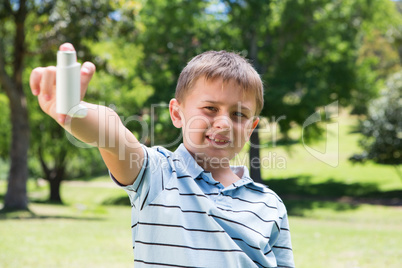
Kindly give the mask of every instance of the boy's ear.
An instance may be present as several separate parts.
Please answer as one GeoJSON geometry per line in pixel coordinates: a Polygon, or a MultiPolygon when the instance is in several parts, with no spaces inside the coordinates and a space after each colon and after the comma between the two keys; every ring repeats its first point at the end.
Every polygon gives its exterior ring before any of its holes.
{"type": "Polygon", "coordinates": [[[182,114],[180,110],[180,105],[176,98],[174,98],[170,100],[169,107],[170,116],[173,124],[176,128],[181,128],[183,125],[183,121],[182,114]]]}
{"type": "Polygon", "coordinates": [[[260,120],[259,117],[255,117],[252,123],[251,129],[250,130],[248,134],[248,137],[249,139],[254,130],[257,126],[260,120]]]}
{"type": "Polygon", "coordinates": [[[252,127],[253,131],[255,129],[258,124],[260,120],[259,117],[256,117],[253,122],[252,127]]]}

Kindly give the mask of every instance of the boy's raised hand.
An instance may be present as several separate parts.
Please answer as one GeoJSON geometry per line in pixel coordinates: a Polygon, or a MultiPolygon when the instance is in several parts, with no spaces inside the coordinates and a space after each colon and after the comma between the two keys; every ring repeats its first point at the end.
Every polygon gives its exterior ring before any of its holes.
{"type": "MultiPolygon", "coordinates": [[[[65,123],[66,115],[56,113],[56,66],[49,66],[47,67],[38,67],[34,69],[31,73],[30,78],[30,85],[33,95],[38,96],[39,104],[42,110],[53,118],[61,124],[65,123]]],[[[94,64],[90,62],[86,62],[82,64],[81,71],[81,101],[85,95],[88,85],[96,69],[94,64]]],[[[72,44],[68,43],[65,43],[60,46],[59,51],[73,51],[75,50],[72,44]]]]}
{"type": "MultiPolygon", "coordinates": [[[[88,112],[85,118],[78,118],[74,119],[74,123],[66,119],[67,115],[56,113],[56,67],[53,66],[35,68],[32,72],[30,78],[30,86],[33,94],[37,96],[41,109],[50,116],[75,137],[85,143],[98,147],[104,161],[113,175],[121,184],[128,185],[132,184],[140,172],[144,159],[144,153],[141,145],[132,132],[125,127],[119,117],[113,109],[100,105],[85,103],[88,112]],[[135,157],[137,164],[133,164],[133,156],[135,157]]],[[[81,68],[81,88],[80,100],[83,99],[89,83],[95,71],[95,65],[90,62],[84,62],[81,68]]],[[[74,51],[74,47],[70,43],[65,43],[59,47],[59,51],[74,51]]]]}

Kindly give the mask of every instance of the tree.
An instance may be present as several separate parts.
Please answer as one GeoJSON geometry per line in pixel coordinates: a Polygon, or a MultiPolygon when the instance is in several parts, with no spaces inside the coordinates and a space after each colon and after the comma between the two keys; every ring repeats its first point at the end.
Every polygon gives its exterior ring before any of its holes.
{"type": "Polygon", "coordinates": [[[5,91],[9,101],[12,130],[10,153],[10,168],[7,191],[4,202],[4,209],[27,209],[28,203],[26,185],[28,175],[27,164],[27,155],[29,146],[30,134],[27,105],[27,101],[24,91],[24,73],[26,61],[33,61],[25,56],[33,56],[37,55],[39,59],[35,62],[45,64],[54,59],[57,46],[63,42],[68,41],[77,44],[77,49],[82,59],[88,57],[88,49],[80,42],[83,38],[94,39],[99,31],[101,23],[105,20],[105,16],[111,11],[110,6],[107,1],[100,1],[95,4],[91,1],[31,1],[27,0],[15,1],[6,0],[0,3],[0,32],[2,37],[0,41],[0,77],[1,89],[5,91]],[[24,31],[29,27],[30,31],[24,31]]]}
{"type": "MultiPolygon", "coordinates": [[[[285,116],[286,120],[278,121],[281,133],[287,140],[289,130],[295,125],[302,126],[305,120],[318,108],[338,100],[341,106],[365,106],[368,100],[376,95],[378,88],[378,76],[367,61],[358,61],[359,52],[363,39],[368,30],[373,30],[376,26],[374,22],[380,22],[382,29],[390,25],[389,17],[394,17],[393,3],[387,0],[365,1],[361,0],[351,1],[314,0],[298,1],[294,0],[282,1],[267,1],[247,0],[245,1],[221,1],[225,6],[226,19],[221,21],[227,25],[223,30],[229,33],[226,43],[229,48],[239,51],[244,51],[257,68],[266,84],[265,106],[262,115],[272,119],[285,116]]],[[[304,133],[308,134],[307,138],[314,139],[320,136],[322,130],[320,124],[312,124],[304,133]]],[[[256,137],[250,149],[251,159],[259,156],[259,141],[256,137]]],[[[250,171],[258,178],[259,171],[250,171]]]]}
{"type": "Polygon", "coordinates": [[[387,81],[386,86],[382,91],[380,97],[371,102],[366,120],[362,121],[360,125],[360,129],[363,136],[359,143],[364,152],[354,155],[349,159],[353,162],[363,162],[369,160],[381,164],[394,166],[397,173],[402,181],[402,174],[398,166],[402,164],[402,121],[401,117],[402,111],[402,72],[398,72],[391,76],[387,81]]]}
{"type": "Polygon", "coordinates": [[[1,89],[5,91],[9,100],[10,116],[10,120],[12,123],[12,134],[10,152],[10,167],[7,192],[4,201],[4,209],[27,209],[28,200],[26,191],[27,169],[27,154],[29,146],[29,128],[27,108],[25,95],[23,89],[23,65],[26,54],[25,37],[25,23],[29,10],[28,3],[24,0],[18,2],[4,1],[0,4],[0,32],[2,37],[0,39],[0,77],[1,89]]]}

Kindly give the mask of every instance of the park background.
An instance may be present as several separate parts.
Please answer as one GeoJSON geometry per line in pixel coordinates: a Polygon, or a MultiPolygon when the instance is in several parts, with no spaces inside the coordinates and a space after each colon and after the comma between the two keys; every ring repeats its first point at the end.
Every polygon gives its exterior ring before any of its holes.
{"type": "Polygon", "coordinates": [[[88,148],[72,139],[53,121],[42,113],[30,91],[28,81],[31,70],[38,66],[55,65],[58,46],[66,41],[75,45],[80,63],[88,60],[96,63],[97,71],[89,87],[86,100],[114,108],[129,128],[148,145],[163,144],[173,150],[181,134],[171,126],[166,103],[173,97],[177,76],[190,58],[206,50],[221,50],[236,51],[248,58],[261,75],[266,89],[262,124],[252,137],[251,144],[260,146],[247,146],[233,162],[250,165],[254,179],[266,184],[281,196],[288,208],[296,267],[400,267],[402,256],[402,181],[400,168],[402,148],[401,104],[402,80],[402,2],[386,0],[197,0],[99,1],[5,0],[0,2],[0,216],[0,267],[133,267],[130,222],[130,207],[126,193],[110,182],[104,165],[95,148],[88,148]],[[263,159],[259,166],[256,160],[251,166],[248,159],[263,159]]]}

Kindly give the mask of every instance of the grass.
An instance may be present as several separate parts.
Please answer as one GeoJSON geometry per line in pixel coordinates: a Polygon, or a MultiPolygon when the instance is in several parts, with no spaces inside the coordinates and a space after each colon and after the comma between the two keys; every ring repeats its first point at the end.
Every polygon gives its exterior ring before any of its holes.
{"type": "Polygon", "coordinates": [[[2,238],[0,244],[0,262],[2,267],[120,267],[132,267],[132,253],[130,249],[130,232],[129,215],[125,209],[112,207],[103,210],[103,215],[88,213],[84,215],[74,212],[72,208],[64,208],[60,206],[32,205],[32,208],[38,216],[21,219],[11,218],[0,221],[0,234],[2,238]]]}
{"type": "MultiPolygon", "coordinates": [[[[115,200],[128,200],[125,192],[114,186],[107,177],[101,177],[92,181],[65,183],[62,187],[62,194],[66,205],[53,205],[39,202],[46,196],[42,186],[38,188],[31,180],[29,186],[31,198],[38,201],[30,205],[31,212],[0,214],[0,267],[10,268],[19,267],[133,267],[133,257],[131,247],[130,206],[104,205],[115,200]]],[[[401,207],[341,203],[330,201],[305,201],[310,209],[304,211],[302,216],[290,216],[292,239],[297,267],[324,267],[328,268],[353,267],[399,267],[402,256],[402,211],[401,207]]],[[[292,201],[287,203],[292,207],[292,202],[300,203],[300,201],[292,201]]],[[[0,189],[5,187],[2,181],[0,189]]]]}
{"type": "MultiPolygon", "coordinates": [[[[283,198],[288,209],[296,264],[298,268],[350,268],[399,267],[402,256],[402,208],[400,204],[402,193],[402,183],[392,168],[371,163],[363,165],[353,165],[346,159],[352,154],[359,151],[357,144],[359,134],[353,132],[356,122],[356,118],[343,115],[339,118],[339,139],[330,139],[333,150],[327,156],[339,158],[338,164],[334,167],[324,163],[309,153],[304,145],[296,142],[288,147],[279,146],[266,148],[261,151],[261,157],[271,156],[270,164],[261,171],[267,184],[283,198]],[[366,201],[381,204],[392,204],[394,200],[400,206],[368,205],[366,201]],[[282,158],[284,164],[278,164],[282,158]]],[[[126,193],[114,185],[106,175],[86,181],[63,182],[61,195],[65,205],[46,204],[48,185],[38,185],[31,179],[28,184],[31,212],[0,213],[0,267],[133,267],[130,222],[130,209],[126,193]],[[123,206],[115,204],[128,204],[123,206]]],[[[307,145],[324,153],[325,141],[307,145]]],[[[0,179],[0,203],[6,190],[6,182],[0,179]]],[[[246,148],[238,160],[242,163],[247,163],[246,148]]],[[[292,136],[297,139],[298,134],[296,129],[292,136]]]]}
{"type": "Polygon", "coordinates": [[[327,208],[318,208],[313,210],[305,217],[290,217],[293,247],[295,254],[295,260],[298,267],[323,267],[344,268],[363,267],[367,268],[376,267],[384,267],[393,268],[400,267],[400,261],[402,258],[402,239],[402,209],[395,207],[388,207],[368,205],[362,205],[352,210],[335,211],[327,208]]]}
{"type": "Polygon", "coordinates": [[[30,205],[31,212],[0,214],[0,267],[129,267],[133,267],[133,259],[131,243],[131,237],[130,206],[106,206],[102,203],[111,199],[124,196],[128,199],[125,192],[113,186],[112,182],[106,183],[107,178],[103,178],[103,184],[96,181],[86,183],[78,182],[65,183],[62,187],[62,192],[66,205],[54,205],[40,202],[46,197],[42,187],[36,188],[33,182],[29,183],[31,199],[39,201],[30,205]]]}

